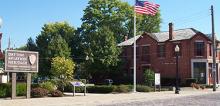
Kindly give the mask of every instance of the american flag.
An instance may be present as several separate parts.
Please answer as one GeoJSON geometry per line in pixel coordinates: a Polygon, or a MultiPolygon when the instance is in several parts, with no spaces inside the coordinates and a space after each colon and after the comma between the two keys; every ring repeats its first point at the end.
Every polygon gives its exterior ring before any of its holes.
{"type": "Polygon", "coordinates": [[[135,12],[140,14],[155,15],[158,11],[158,7],[159,9],[160,5],[153,3],[151,3],[147,1],[140,1],[136,0],[135,8],[135,12]]]}

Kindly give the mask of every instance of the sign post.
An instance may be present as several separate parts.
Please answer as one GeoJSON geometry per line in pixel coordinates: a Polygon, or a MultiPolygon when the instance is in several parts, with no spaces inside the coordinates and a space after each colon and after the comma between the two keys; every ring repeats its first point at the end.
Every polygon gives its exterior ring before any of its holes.
{"type": "Polygon", "coordinates": [[[12,91],[11,98],[14,99],[16,98],[16,73],[12,73],[12,91]]]}
{"type": "Polygon", "coordinates": [[[160,73],[155,73],[155,87],[154,91],[156,91],[156,87],[159,86],[159,93],[161,89],[160,77],[160,73]]]}
{"type": "Polygon", "coordinates": [[[70,82],[73,87],[73,96],[75,96],[75,87],[84,87],[84,97],[86,94],[86,84],[85,84],[81,82],[70,82]]]}
{"type": "Polygon", "coordinates": [[[12,99],[15,99],[16,97],[16,73],[22,72],[27,73],[27,89],[26,98],[30,98],[30,94],[31,80],[31,73],[34,72],[38,72],[38,52],[26,51],[10,50],[6,50],[5,57],[5,72],[12,72],[12,96],[11,94],[12,99]]]}

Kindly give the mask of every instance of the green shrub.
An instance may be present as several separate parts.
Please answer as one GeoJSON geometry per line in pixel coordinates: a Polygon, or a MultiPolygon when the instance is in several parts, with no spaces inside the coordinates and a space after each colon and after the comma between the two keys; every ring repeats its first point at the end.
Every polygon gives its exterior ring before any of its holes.
{"type": "Polygon", "coordinates": [[[129,92],[133,89],[128,86],[130,85],[118,85],[120,86],[115,86],[114,91],[114,92],[125,93],[129,92]]]}
{"type": "Polygon", "coordinates": [[[90,93],[109,93],[113,92],[114,88],[114,86],[109,86],[104,85],[100,86],[93,86],[87,87],[87,91],[90,93]]]}
{"type": "Polygon", "coordinates": [[[40,84],[31,84],[31,88],[33,89],[34,88],[40,87],[40,84]]]}
{"type": "MultiPolygon", "coordinates": [[[[1,99],[3,97],[10,97],[11,95],[11,84],[9,83],[5,84],[0,84],[0,95],[1,99]]],[[[26,83],[17,83],[16,86],[16,95],[19,96],[26,96],[26,83]]],[[[34,84],[35,89],[36,87],[38,86],[34,84]]],[[[33,84],[31,85],[32,87],[33,89],[33,84]]]]}
{"type": "Polygon", "coordinates": [[[152,86],[154,82],[154,78],[155,80],[154,76],[155,78],[154,71],[150,69],[146,69],[144,72],[143,76],[144,78],[144,83],[149,86],[152,86]]]}
{"type": "MultiPolygon", "coordinates": [[[[9,83],[5,84],[0,84],[0,97],[10,97],[11,95],[11,84],[9,83]]],[[[16,86],[16,95],[19,96],[25,96],[26,94],[26,83],[17,83],[16,86]]]]}
{"type": "Polygon", "coordinates": [[[48,91],[46,89],[38,87],[39,88],[33,88],[31,91],[31,96],[34,97],[43,97],[48,95],[48,91]]]}
{"type": "Polygon", "coordinates": [[[148,86],[138,85],[136,89],[138,92],[150,92],[154,90],[152,88],[148,86]]]}
{"type": "Polygon", "coordinates": [[[41,82],[40,87],[45,89],[49,91],[50,92],[54,91],[56,87],[54,84],[48,81],[42,83],[41,82]]]}
{"type": "Polygon", "coordinates": [[[62,97],[63,95],[63,93],[62,92],[58,90],[53,90],[55,91],[51,91],[51,96],[54,97],[62,97]]]}
{"type": "Polygon", "coordinates": [[[12,85],[8,84],[0,84],[0,95],[1,99],[3,97],[9,97],[10,95],[11,90],[10,92],[11,88],[10,86],[12,85]]]}
{"type": "Polygon", "coordinates": [[[72,92],[73,90],[73,86],[70,84],[68,84],[64,86],[64,92],[72,92]]]}
{"type": "Polygon", "coordinates": [[[26,83],[17,83],[16,88],[16,95],[19,96],[25,96],[26,94],[27,86],[26,88],[26,83]]]}
{"type": "MultiPolygon", "coordinates": [[[[73,86],[71,84],[67,84],[66,86],[65,84],[64,91],[65,92],[73,92],[73,86]]],[[[84,87],[75,87],[75,92],[78,93],[83,93],[84,91],[84,87]]]]}

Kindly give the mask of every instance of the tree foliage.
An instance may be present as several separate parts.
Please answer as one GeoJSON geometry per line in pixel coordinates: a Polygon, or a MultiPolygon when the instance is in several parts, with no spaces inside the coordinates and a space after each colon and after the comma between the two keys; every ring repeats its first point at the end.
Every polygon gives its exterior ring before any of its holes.
{"type": "Polygon", "coordinates": [[[34,40],[30,37],[31,38],[28,38],[26,46],[26,49],[29,51],[37,51],[37,46],[34,40]]]}
{"type": "Polygon", "coordinates": [[[51,58],[56,57],[54,56],[70,57],[71,51],[69,44],[71,43],[71,39],[74,37],[74,33],[75,29],[72,27],[66,22],[55,22],[57,23],[53,23],[45,24],[42,28],[42,30],[39,36],[37,36],[36,41],[37,46],[39,54],[40,60],[39,68],[39,72],[40,76],[47,76],[51,77],[51,75],[52,75],[50,70],[51,64],[51,58]]]}
{"type": "Polygon", "coordinates": [[[63,81],[69,81],[73,79],[73,75],[75,67],[75,63],[70,59],[63,57],[55,57],[52,59],[51,68],[53,76],[57,78],[61,78],[65,80],[63,81]]]}
{"type": "MultiPolygon", "coordinates": [[[[122,42],[125,35],[129,35],[129,38],[133,36],[133,30],[134,26],[133,21],[133,13],[134,15],[133,7],[128,4],[127,2],[123,2],[120,0],[90,0],[88,4],[89,4],[84,11],[84,16],[83,14],[82,22],[83,22],[81,27],[83,32],[82,34],[85,35],[90,35],[91,32],[98,31],[96,30],[103,26],[108,26],[113,33],[117,43],[122,42]]],[[[144,31],[147,32],[156,32],[160,31],[160,26],[159,26],[161,22],[160,13],[157,13],[155,16],[137,15],[137,31],[139,34],[144,31]]]]}
{"type": "Polygon", "coordinates": [[[71,50],[65,40],[59,35],[57,36],[52,37],[52,39],[49,45],[48,46],[49,51],[50,49],[50,54],[54,55],[52,56],[54,57],[59,56],[68,58],[70,56],[71,50]]]}
{"type": "Polygon", "coordinates": [[[86,49],[86,53],[89,54],[89,62],[86,63],[88,63],[87,66],[91,72],[92,76],[97,78],[97,79],[101,77],[105,77],[106,76],[102,74],[98,74],[99,72],[102,73],[107,73],[107,71],[111,70],[112,65],[113,66],[116,66],[119,60],[120,49],[118,48],[113,34],[108,27],[103,27],[99,29],[98,30],[97,32],[93,32],[93,34],[92,36],[88,36],[90,40],[86,41],[88,42],[88,48],[86,49]]]}

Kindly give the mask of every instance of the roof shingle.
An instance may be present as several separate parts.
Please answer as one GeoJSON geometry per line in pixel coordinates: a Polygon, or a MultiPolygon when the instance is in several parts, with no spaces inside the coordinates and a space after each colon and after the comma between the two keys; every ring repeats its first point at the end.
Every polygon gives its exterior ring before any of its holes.
{"type": "MultiPolygon", "coordinates": [[[[172,40],[170,41],[174,41],[183,40],[189,39],[191,38],[199,32],[199,31],[196,30],[192,28],[185,28],[187,29],[183,29],[175,30],[173,32],[174,36],[172,40]]],[[[166,32],[152,33],[148,33],[149,37],[150,36],[158,42],[164,42],[168,40],[169,40],[169,33],[167,30],[166,32]]],[[[134,37],[130,39],[128,39],[128,40],[118,44],[118,46],[125,46],[132,45],[134,42],[134,37]]],[[[136,41],[139,37],[140,39],[140,35],[139,34],[136,38],[136,41]]]]}

